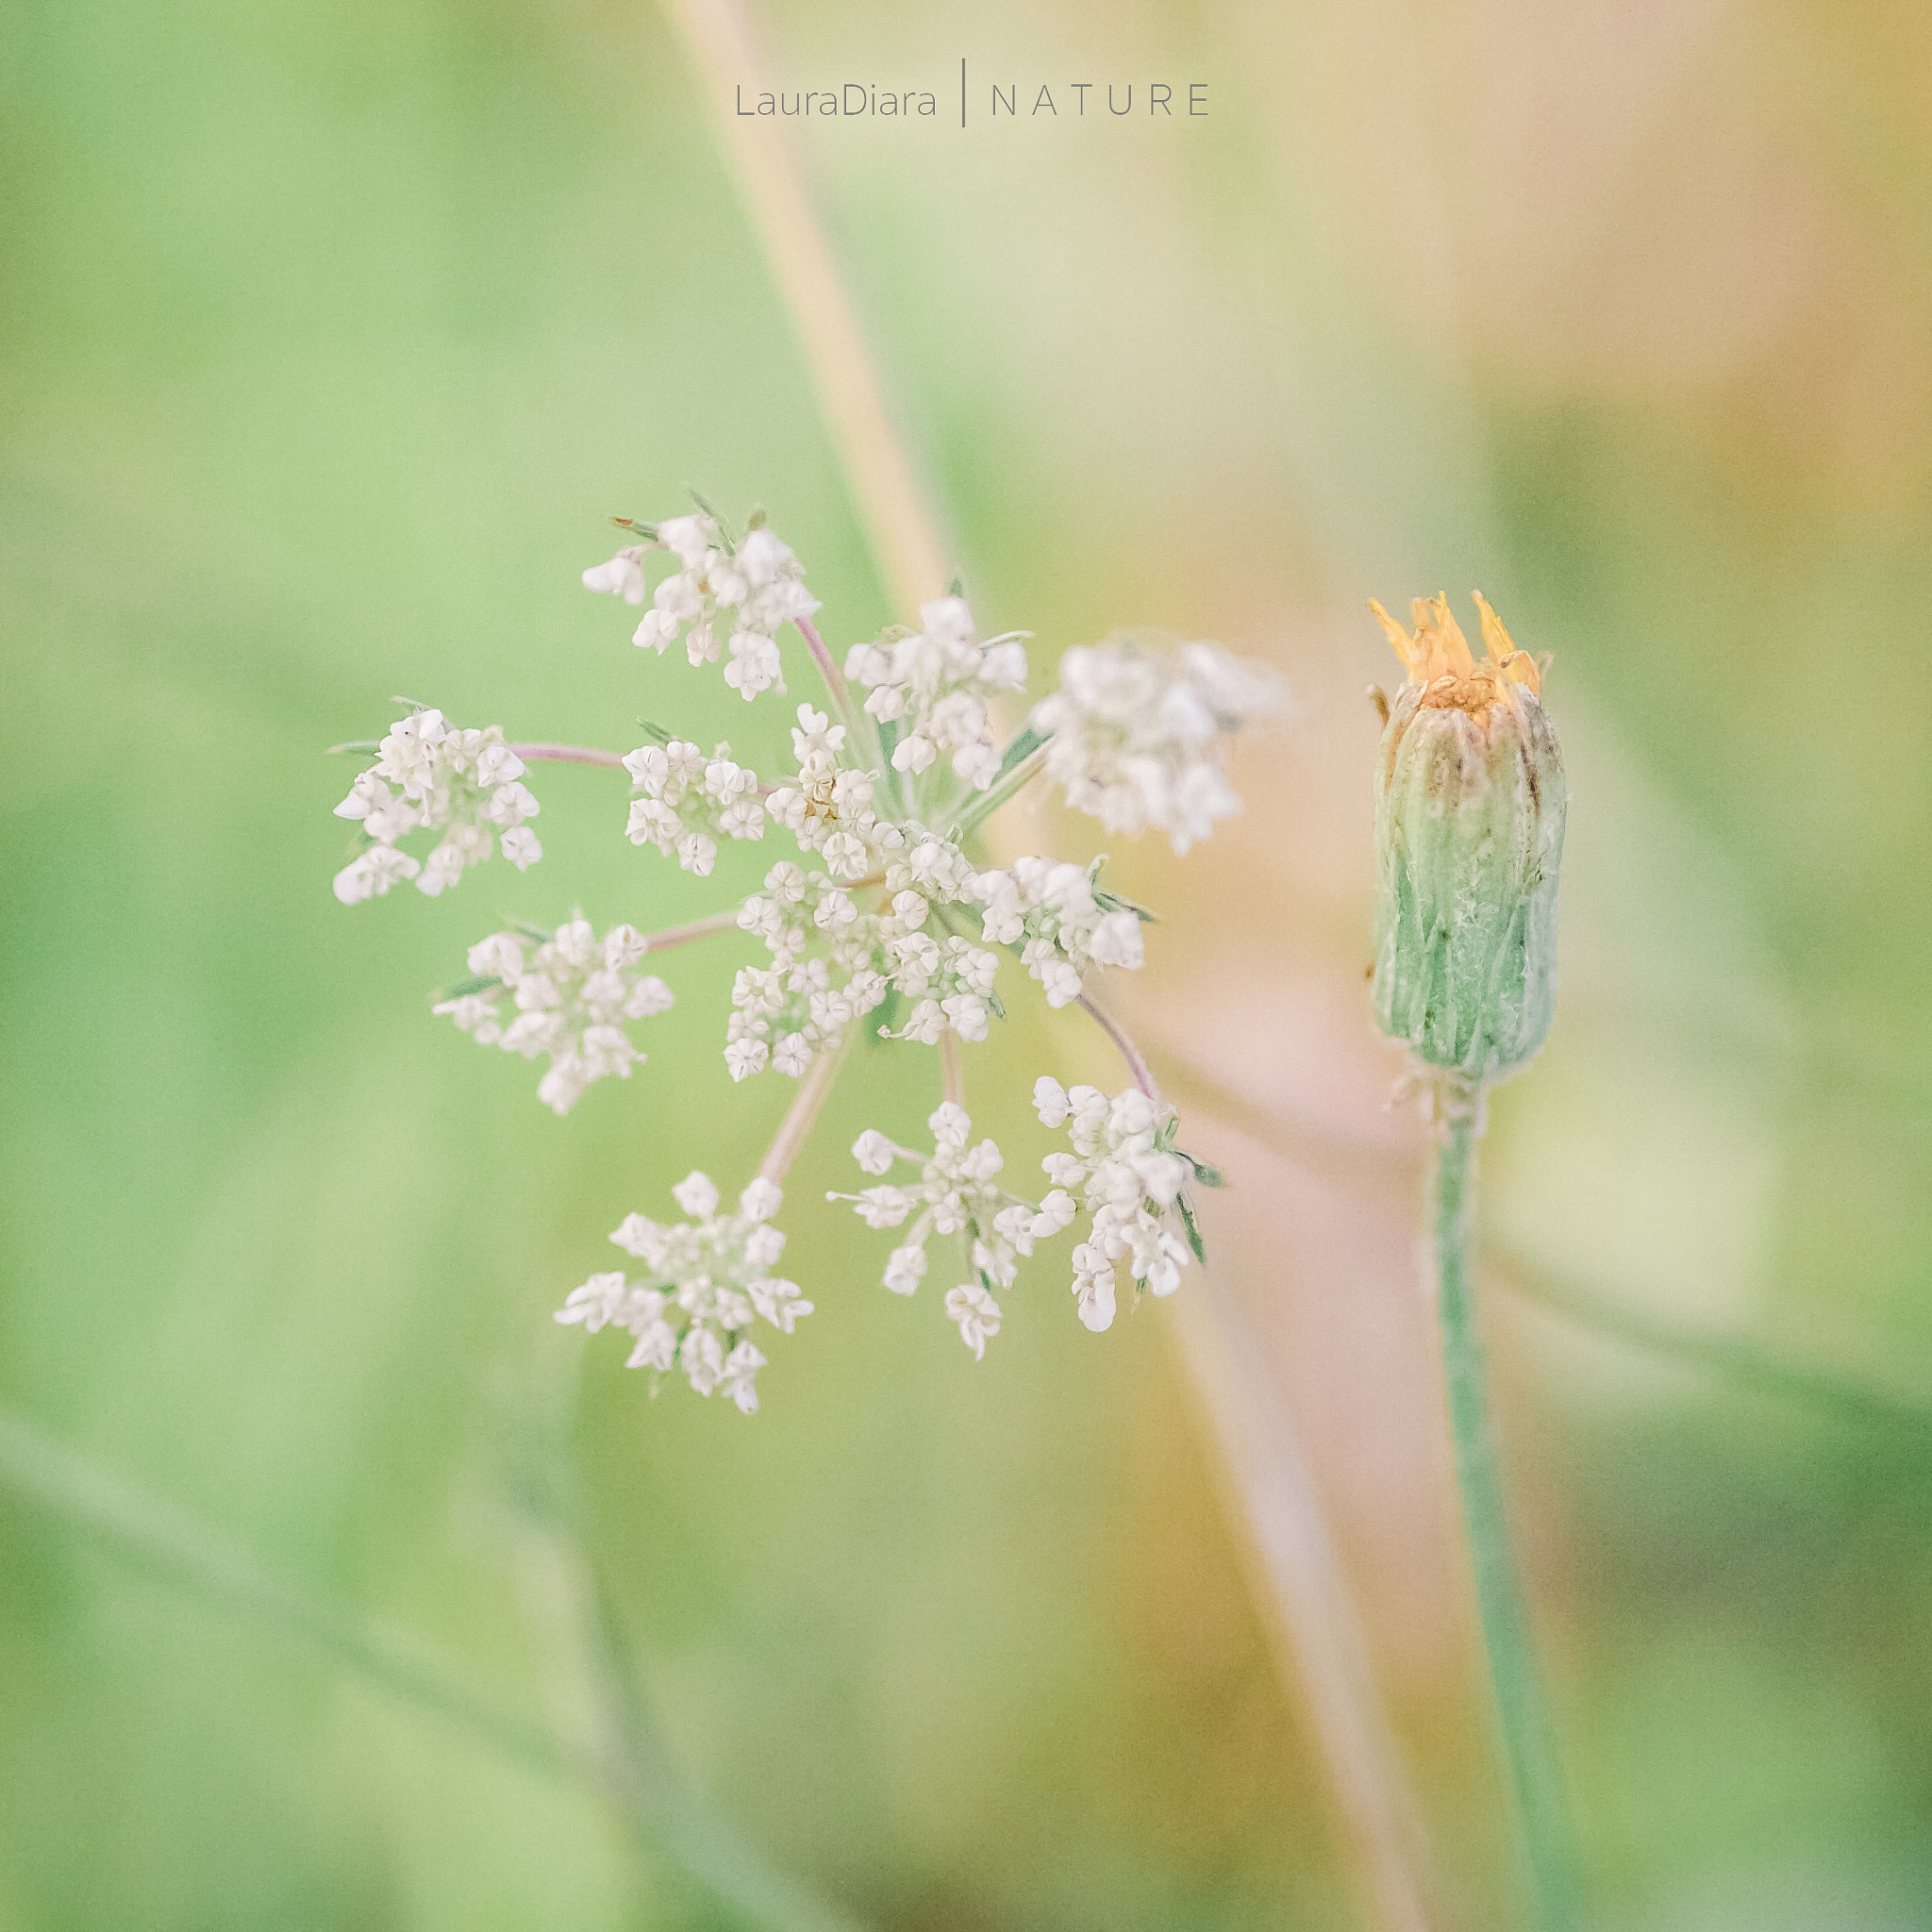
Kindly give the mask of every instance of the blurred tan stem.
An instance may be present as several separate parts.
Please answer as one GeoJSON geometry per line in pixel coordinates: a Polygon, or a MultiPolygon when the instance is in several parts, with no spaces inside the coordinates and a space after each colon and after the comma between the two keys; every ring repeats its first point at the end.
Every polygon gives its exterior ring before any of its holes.
{"type": "Polygon", "coordinates": [[[941,594],[948,578],[947,552],[924,491],[887,408],[875,368],[804,182],[802,167],[788,129],[735,111],[738,88],[755,93],[775,88],[756,28],[739,0],[665,0],[665,14],[681,35],[711,94],[720,138],[779,294],[791,316],[876,558],[896,607],[903,612],[941,594]]]}
{"type": "Polygon", "coordinates": [[[712,936],[738,929],[738,915],[735,911],[715,915],[679,926],[646,936],[644,941],[648,955],[677,947],[712,936]]]}
{"type": "MultiPolygon", "coordinates": [[[[1176,1297],[1176,1327],[1205,1424],[1218,1452],[1219,1473],[1231,1509],[1248,1525],[1251,1586],[1276,1606],[1284,1674],[1299,1687],[1328,1770],[1375,1917],[1383,1932],[1427,1932],[1430,1922],[1422,1878],[1427,1868],[1423,1835],[1352,1600],[1326,1526],[1312,1475],[1285,1403],[1271,1378],[1237,1295],[1219,1272],[1203,1265],[1187,1293],[1176,1297]]],[[[1147,1060],[1124,1029],[1090,995],[1077,1000],[1117,1050],[1140,1091],[1158,1103],[1161,1094],[1147,1060]]]]}
{"type": "Polygon", "coordinates": [[[804,1076],[799,1091],[758,1170],[758,1177],[777,1185],[783,1182],[794,1158],[808,1134],[857,1036],[860,1022],[854,1021],[840,1044],[821,1051],[804,1076]]]}
{"type": "MultiPolygon", "coordinates": [[[[1359,1623],[1334,1552],[1292,1422],[1230,1291],[1209,1278],[1180,1324],[1183,1357],[1222,1455],[1283,1645],[1284,1674],[1305,1700],[1341,1808],[1375,1924],[1383,1932],[1424,1932],[1428,1925],[1417,1815],[1368,1660],[1359,1623]]],[[[736,114],[736,88],[765,90],[769,70],[752,23],[738,0],[665,0],[666,15],[682,34],[711,94],[721,139],[782,299],[792,319],[881,572],[902,612],[940,593],[947,579],[947,547],[885,403],[882,388],[804,182],[799,158],[785,129],[736,114]]],[[[1106,1014],[1089,1008],[1142,1080],[1146,1064],[1106,1014]]]]}
{"type": "Polygon", "coordinates": [[[517,742],[505,747],[511,753],[525,761],[551,761],[573,762],[624,770],[623,758],[620,755],[597,748],[557,743],[517,742]]]}
{"type": "Polygon", "coordinates": [[[939,1047],[942,1094],[942,1101],[963,1108],[965,1104],[965,1085],[958,1036],[950,1030],[941,1036],[939,1047]]]}

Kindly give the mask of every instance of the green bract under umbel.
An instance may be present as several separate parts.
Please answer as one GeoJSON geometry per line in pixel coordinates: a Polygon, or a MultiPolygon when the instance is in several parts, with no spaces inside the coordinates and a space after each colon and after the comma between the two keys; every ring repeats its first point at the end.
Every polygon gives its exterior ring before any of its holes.
{"type": "Polygon", "coordinates": [[[1427,1063],[1481,1083],[1506,1076],[1533,1056],[1548,1033],[1555,1004],[1558,874],[1567,790],[1557,738],[1537,697],[1523,686],[1481,680],[1446,693],[1439,685],[1407,684],[1397,695],[1383,734],[1375,780],[1377,891],[1372,998],[1377,1024],[1427,1063]]]}

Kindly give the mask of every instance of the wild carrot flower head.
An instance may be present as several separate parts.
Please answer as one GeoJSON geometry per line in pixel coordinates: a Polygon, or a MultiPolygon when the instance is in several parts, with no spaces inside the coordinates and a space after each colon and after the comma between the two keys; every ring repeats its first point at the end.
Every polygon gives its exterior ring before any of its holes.
{"type": "Polygon", "coordinates": [[[881,1271],[888,1290],[913,1294],[938,1247],[944,1310],[976,1357],[1003,1328],[1000,1301],[1041,1244],[1084,1222],[1071,1258],[1077,1318],[1095,1330],[1113,1320],[1117,1288],[1168,1294],[1201,1248],[1189,1190],[1219,1179],[1175,1147],[1176,1123],[1135,1049],[1093,998],[1100,974],[1141,966],[1148,912],[1101,886],[1101,859],[1038,854],[986,866],[975,839],[988,817],[1044,776],[1115,831],[1161,830],[1183,851],[1238,806],[1222,766],[1225,735],[1279,704],[1274,675],[1208,645],[1125,636],[1063,656],[1059,689],[1017,730],[1000,710],[1027,679],[1026,632],[983,638],[958,589],[835,660],[797,557],[755,516],[741,536],[705,505],[652,525],[619,519],[632,540],[581,576],[586,588],[643,610],[632,641],[660,654],[680,640],[692,665],[715,663],[744,699],[783,685],[777,634],[789,623],[824,685],[817,701],[797,704],[789,740],[758,754],[770,780],[737,755],[654,724],[628,754],[460,729],[421,706],[363,750],[374,758],[337,810],[358,824],[359,851],[334,884],[345,903],[378,895],[405,878],[434,894],[498,850],[521,871],[540,858],[525,766],[546,758],[627,778],[625,836],[711,879],[726,844],[758,842],[767,856],[761,888],[648,937],[626,923],[601,929],[579,912],[552,929],[512,922],[469,949],[468,973],[434,1007],[478,1043],[547,1062],[537,1093],[561,1115],[598,1079],[627,1079],[645,1060],[636,1025],[674,1007],[658,957],[704,940],[734,953],[716,966],[731,995],[722,1052],[733,1084],[772,1072],[794,1086],[768,1151],[732,1213],[701,1172],[672,1190],[684,1219],[663,1224],[631,1214],[611,1237],[640,1266],[596,1273],[570,1293],[558,1322],[631,1336],[629,1361],[754,1411],[766,1329],[789,1334],[813,1304],[777,1273],[779,1187],[861,1031],[927,1058],[942,1103],[929,1117],[930,1148],[904,1147],[871,1130],[852,1149],[870,1184],[846,1196],[871,1228],[900,1230],[881,1271]],[[1138,1084],[1117,1095],[1040,1082],[1040,1118],[1071,1141],[1046,1161],[1048,1188],[1016,1192],[996,1141],[974,1136],[963,1105],[969,1047],[991,1039],[1014,1000],[1083,1012],[1123,1054],[1138,1084]],[[420,857],[404,840],[441,838],[420,857]]]}

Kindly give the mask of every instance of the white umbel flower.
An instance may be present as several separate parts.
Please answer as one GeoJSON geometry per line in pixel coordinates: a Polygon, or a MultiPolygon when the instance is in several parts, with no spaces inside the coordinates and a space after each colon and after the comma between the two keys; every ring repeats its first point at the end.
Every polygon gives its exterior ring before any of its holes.
{"type": "Polygon", "coordinates": [[[851,1201],[858,1216],[874,1229],[897,1228],[911,1218],[913,1224],[888,1260],[883,1284],[896,1293],[914,1293],[927,1268],[926,1245],[934,1235],[954,1237],[977,1286],[959,1287],[948,1292],[946,1307],[977,1356],[999,1324],[999,1310],[989,1291],[1013,1283],[1019,1259],[1031,1255],[1042,1210],[998,1184],[1005,1158],[991,1138],[972,1145],[970,1118],[961,1108],[948,1101],[928,1118],[935,1147],[930,1156],[895,1144],[876,1130],[867,1130],[853,1146],[854,1157],[867,1174],[885,1174],[897,1162],[918,1169],[918,1180],[869,1187],[855,1194],[833,1193],[828,1198],[851,1201]]]}
{"type": "Polygon", "coordinates": [[[579,917],[547,939],[509,931],[493,935],[470,949],[468,962],[475,985],[433,1008],[477,1041],[532,1058],[544,1053],[550,1064],[538,1088],[539,1098],[560,1115],[569,1111],[587,1086],[600,1077],[625,1077],[646,1058],[625,1032],[625,1022],[656,1016],[673,1007],[674,995],[661,978],[634,970],[646,955],[646,941],[629,925],[617,925],[600,941],[590,924],[579,917]]]}
{"type": "Polygon", "coordinates": [[[687,871],[704,876],[712,871],[719,840],[757,841],[763,837],[767,818],[757,772],[732,761],[728,743],[720,742],[708,757],[694,743],[675,739],[640,747],[622,760],[639,795],[631,805],[625,832],[633,844],[653,844],[687,871]]]}
{"type": "Polygon", "coordinates": [[[795,777],[774,789],[765,803],[771,818],[792,835],[803,850],[821,855],[830,874],[842,881],[858,880],[904,845],[904,831],[874,811],[875,774],[845,763],[845,731],[843,725],[830,725],[824,714],[802,704],[791,738],[800,768],[795,777]]]}
{"type": "Polygon", "coordinates": [[[1025,633],[1013,632],[981,642],[965,599],[949,595],[921,607],[921,630],[891,629],[874,642],[852,646],[845,663],[846,676],[868,692],[864,708],[874,719],[898,725],[891,761],[896,770],[917,776],[948,754],[955,773],[978,791],[991,787],[1001,759],[992,739],[992,704],[1000,692],[1024,689],[1026,674],[1025,633]]]}
{"type": "Polygon", "coordinates": [[[1042,1165],[1055,1189],[1041,1208],[1065,1225],[1077,1200],[1091,1215],[1091,1234],[1074,1250],[1074,1291],[1082,1323],[1096,1333],[1109,1327],[1114,1317],[1117,1270],[1123,1264],[1135,1284],[1161,1296],[1173,1292],[1191,1255],[1181,1223],[1182,1191],[1194,1170],[1191,1162],[1174,1150],[1174,1111],[1131,1088],[1112,1097],[1089,1085],[1068,1089],[1043,1075],[1035,1086],[1034,1104],[1043,1125],[1067,1130],[1074,1152],[1048,1155],[1042,1165]]]}
{"type": "Polygon", "coordinates": [[[367,844],[334,879],[335,895],[345,905],[386,893],[393,884],[408,878],[431,897],[457,882],[466,867],[488,859],[496,848],[521,871],[541,858],[541,846],[524,823],[540,812],[540,804],[521,781],[526,767],[506,745],[501,726],[464,730],[450,724],[439,710],[421,708],[391,726],[371,767],[358,775],[335,815],[359,823],[367,844]],[[416,831],[441,831],[442,840],[421,860],[400,849],[400,840],[416,831]]]}
{"type": "Polygon", "coordinates": [[[1001,1322],[1001,1311],[998,1304],[983,1286],[975,1282],[958,1285],[947,1292],[944,1305],[947,1315],[958,1325],[962,1341],[973,1349],[976,1359],[984,1358],[986,1341],[998,1332],[1001,1322]]]}
{"type": "Polygon", "coordinates": [[[1030,975],[1041,984],[1049,1008],[1062,1008],[1080,996],[1085,971],[1091,964],[1138,970],[1144,961],[1141,917],[1124,904],[1096,893],[1092,869],[1037,856],[1017,859],[1010,868],[979,874],[969,895],[982,905],[983,939],[989,943],[1018,945],[1030,975]]]}
{"type": "Polygon", "coordinates": [[[1243,662],[1215,645],[1193,642],[1168,649],[1149,638],[1121,635],[1095,646],[1069,649],[1059,662],[1060,690],[1034,708],[1033,728],[1051,737],[1045,771],[1075,808],[1100,818],[1110,832],[1132,834],[1150,827],[1168,833],[1177,853],[1209,835],[1216,822],[1240,808],[1218,760],[1220,739],[1248,722],[1279,710],[1283,700],[1279,679],[1265,666],[1243,662]]]}
{"type": "Polygon", "coordinates": [[[625,1366],[666,1373],[678,1368],[699,1394],[724,1393],[746,1415],[758,1408],[755,1376],[766,1358],[750,1338],[757,1320],[788,1335],[814,1309],[794,1282],[773,1275],[787,1239],[772,1223],[783,1200],[775,1184],[758,1178],[741,1194],[737,1213],[719,1214],[720,1192],[708,1176],[695,1171],[672,1192],[689,1219],[664,1225],[631,1213],[609,1239],[645,1265],[635,1279],[621,1271],[593,1275],[570,1294],[555,1320],[594,1333],[608,1325],[625,1329],[635,1342],[625,1366]]]}
{"type": "Polygon", "coordinates": [[[713,518],[700,513],[658,524],[652,543],[624,547],[608,562],[582,574],[586,589],[618,594],[633,606],[644,601],[643,553],[648,549],[668,550],[681,566],[658,584],[632,641],[660,654],[682,636],[691,665],[716,661],[723,648],[726,660],[724,680],[748,701],[769,689],[784,689],[775,637],[785,623],[809,617],[820,606],[804,585],[802,568],[792,551],[766,528],[753,529],[732,549],[713,518]]]}
{"type": "Polygon", "coordinates": [[[771,955],[769,967],[742,967],[734,979],[724,1058],[735,1081],[770,1069],[796,1077],[806,1073],[819,1053],[837,1043],[848,1024],[876,1008],[887,996],[891,986],[878,969],[880,923],[876,915],[861,914],[849,891],[824,874],[783,860],[766,875],[763,892],[748,897],[739,910],[738,926],[761,940],[771,955]]]}

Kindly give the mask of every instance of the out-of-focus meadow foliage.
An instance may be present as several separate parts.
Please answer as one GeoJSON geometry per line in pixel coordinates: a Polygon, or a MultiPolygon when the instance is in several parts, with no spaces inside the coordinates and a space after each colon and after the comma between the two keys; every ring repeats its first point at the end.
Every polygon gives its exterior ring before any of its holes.
{"type": "MultiPolygon", "coordinates": [[[[622,787],[608,773],[541,769],[545,859],[345,910],[328,896],[344,830],[322,746],[377,734],[398,690],[516,736],[633,743],[641,715],[769,760],[783,708],[629,649],[627,621],[575,575],[605,553],[607,511],[661,514],[692,484],[737,508],[761,501],[804,559],[841,644],[905,613],[888,608],[775,295],[714,152],[687,65],[649,9],[432,1],[291,8],[16,1],[0,20],[0,633],[5,633],[4,1401],[13,1416],[196,1518],[292,1590],[436,1662],[479,1707],[590,1745],[612,1703],[586,1565],[603,1579],[675,1781],[779,1868],[878,1927],[1325,1927],[1359,1923],[1321,1769],[1251,1600],[1184,1385],[1153,1307],[1091,1338],[1075,1324],[1057,1261],[1006,1298],[1007,1327],[976,1367],[927,1294],[908,1306],[877,1286],[886,1241],[817,1198],[854,1172],[842,1150],[866,1124],[909,1132],[937,1097],[922,1056],[867,1052],[793,1177],[790,1261],[820,1309],[764,1374],[751,1421],[668,1387],[657,1404],[601,1343],[547,1315],[691,1167],[745,1174],[790,1092],[730,1087],[719,1057],[732,945],[672,956],[673,1014],[629,1082],[595,1087],[564,1122],[521,1062],[477,1052],[425,1008],[502,914],[660,925],[715,908],[761,857],[728,850],[708,887],[619,837],[622,787]]],[[[1289,674],[1299,721],[1242,748],[1245,818],[1180,863],[1117,852],[1124,886],[1169,914],[1124,1000],[1235,1187],[1210,1227],[1308,1438],[1426,1807],[1449,1922],[1506,1923],[1511,1888],[1452,1556],[1425,1312],[1412,1284],[1414,1139],[1360,995],[1374,731],[1363,685],[1394,675],[1361,603],[1444,588],[1494,600],[1548,685],[1576,793],[1566,865],[1563,1005],[1542,1058],[1496,1098],[1486,1200],[1493,1345],[1533,1585],[1606,1927],[1777,1930],[1932,1926],[1932,874],[1920,634],[1932,598],[1932,46],[1909,11],[1654,4],[875,9],[776,5],[765,16],[791,85],[975,76],[1208,83],[1196,125],[867,123],[811,137],[832,232],[928,466],[986,626],[1038,630],[1037,664],[1121,623],[1218,637],[1289,674]]],[[[260,1609],[129,1560],[127,1549],[0,1480],[0,1928],[589,1927],[738,1923],[569,1762],[537,1763],[260,1609]]],[[[1046,1067],[1097,1074],[1068,1016],[968,1051],[974,1111],[1029,1167],[1044,1144],[1021,1101],[1046,1067]]]]}

